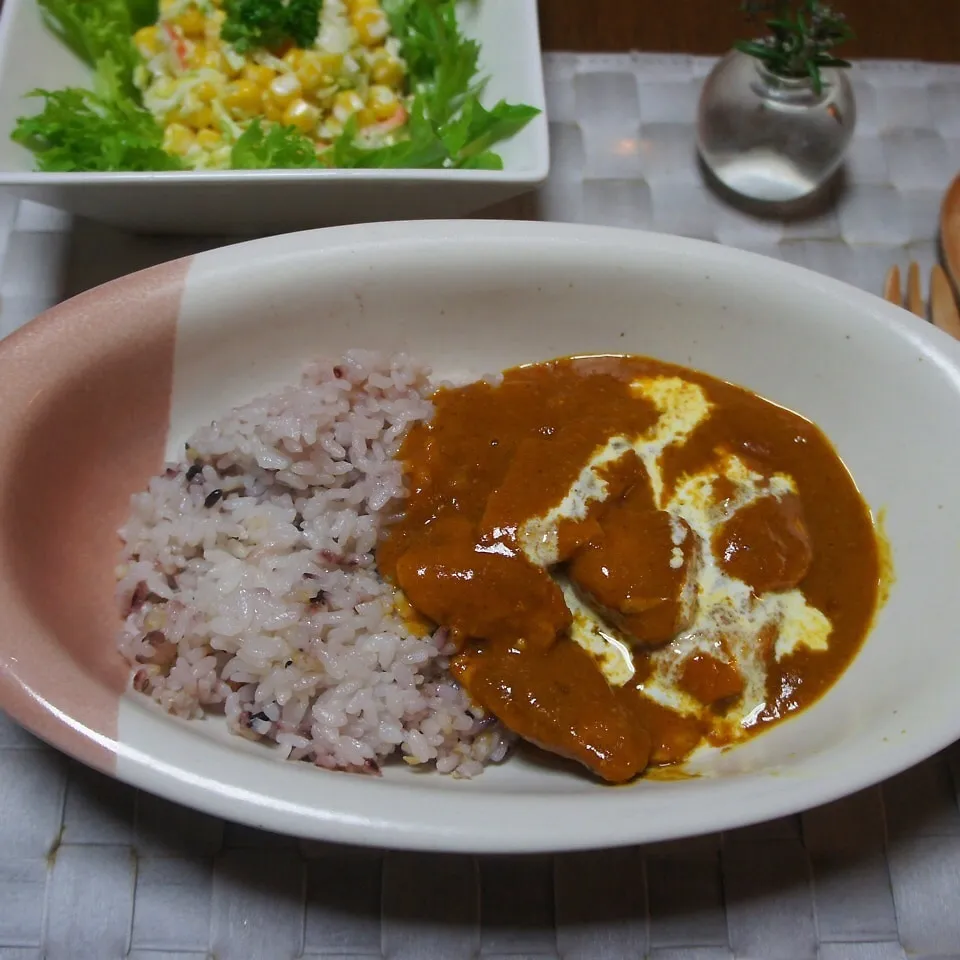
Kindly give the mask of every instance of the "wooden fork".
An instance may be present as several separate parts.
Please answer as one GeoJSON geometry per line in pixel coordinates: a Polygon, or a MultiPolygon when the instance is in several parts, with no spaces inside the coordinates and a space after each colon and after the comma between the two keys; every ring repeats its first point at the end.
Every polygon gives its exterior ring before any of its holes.
{"type": "MultiPolygon", "coordinates": [[[[929,290],[929,318],[937,327],[954,337],[960,340],[960,311],[954,298],[950,283],[944,271],[939,265],[935,265],[931,270],[929,290]]],[[[924,319],[928,318],[921,291],[921,277],[919,265],[912,261],[908,269],[906,295],[902,296],[900,271],[897,264],[890,268],[885,279],[883,295],[888,301],[907,310],[924,319]]]]}

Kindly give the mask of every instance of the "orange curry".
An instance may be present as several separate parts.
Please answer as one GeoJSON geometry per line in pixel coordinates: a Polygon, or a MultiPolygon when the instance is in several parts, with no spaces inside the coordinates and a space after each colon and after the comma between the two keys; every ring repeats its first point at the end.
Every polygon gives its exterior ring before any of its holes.
{"type": "MultiPolygon", "coordinates": [[[[715,648],[697,650],[677,666],[676,687],[700,706],[694,712],[677,710],[647,695],[652,659],[695,624],[704,539],[662,507],[679,483],[731,453],[762,479],[779,473],[793,478],[795,489],[777,491],[764,480],[751,499],[711,531],[709,547],[719,569],[757,596],[795,589],[830,622],[826,649],[799,648],[778,659],[775,623],[759,631],[754,641],[766,667],[765,696],[737,726],[737,737],[748,735],[812,703],[839,677],[865,637],[877,603],[880,573],[877,539],[869,510],[833,447],[814,424],[741,388],[693,371],[638,356],[566,358],[509,370],[498,384],[482,382],[437,391],[432,421],[412,427],[401,450],[411,492],[401,519],[383,536],[377,553],[380,567],[425,619],[448,628],[458,649],[451,668],[474,702],[525,739],[549,751],[577,760],[608,781],[624,783],[651,766],[680,762],[703,740],[719,745],[733,739],[720,722],[742,698],[744,685],[737,661],[720,638],[715,648]],[[556,519],[549,562],[537,562],[519,535],[527,521],[556,511],[595,452],[614,437],[641,438],[655,428],[663,410],[633,386],[641,378],[677,378],[701,388],[710,410],[686,436],[664,446],[657,456],[658,491],[645,461],[633,446],[602,465],[603,495],[556,519]],[[626,683],[611,684],[596,657],[571,637],[572,612],[558,583],[562,579],[632,653],[633,675],[626,683]]],[[[718,473],[710,489],[717,510],[736,493],[731,481],[718,473]]]]}

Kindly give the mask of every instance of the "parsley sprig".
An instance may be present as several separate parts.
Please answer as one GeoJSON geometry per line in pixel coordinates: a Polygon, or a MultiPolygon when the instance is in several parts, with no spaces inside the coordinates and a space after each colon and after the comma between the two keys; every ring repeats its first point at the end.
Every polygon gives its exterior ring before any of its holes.
{"type": "Polygon", "coordinates": [[[316,40],[322,0],[241,0],[225,0],[224,9],[227,16],[221,28],[221,37],[241,53],[256,48],[277,49],[288,43],[304,48],[312,46],[316,40]]]}

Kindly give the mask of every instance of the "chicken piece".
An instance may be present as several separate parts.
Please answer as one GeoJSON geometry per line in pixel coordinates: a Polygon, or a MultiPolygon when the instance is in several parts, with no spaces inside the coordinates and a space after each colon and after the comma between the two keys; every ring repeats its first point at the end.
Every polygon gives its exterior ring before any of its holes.
{"type": "Polygon", "coordinates": [[[700,717],[678,713],[656,702],[645,695],[641,686],[628,684],[617,691],[618,699],[632,717],[635,726],[646,731],[650,741],[649,766],[667,765],[682,762],[695,750],[709,730],[709,725],[700,717]]]}
{"type": "Polygon", "coordinates": [[[462,638],[484,639],[538,648],[548,648],[561,632],[568,629],[572,621],[561,590],[548,573],[530,563],[521,555],[505,555],[495,552],[485,552],[468,541],[450,542],[437,546],[418,546],[406,552],[397,563],[396,573],[398,584],[414,607],[438,624],[447,626],[462,638]]]}
{"type": "Polygon", "coordinates": [[[812,545],[803,517],[802,504],[796,495],[788,494],[781,497],[764,496],[739,509],[713,537],[713,552],[724,571],[748,584],[756,594],[793,589],[805,578],[812,560],[812,545]]]}
{"type": "Polygon", "coordinates": [[[624,438],[614,438],[597,446],[593,437],[574,421],[552,434],[524,440],[518,445],[504,478],[489,498],[480,525],[483,542],[503,540],[519,547],[531,561],[540,566],[551,566],[565,561],[600,531],[595,518],[605,509],[605,503],[618,500],[629,487],[640,482],[649,490],[649,479],[641,461],[624,438]]]}
{"type": "Polygon", "coordinates": [[[639,647],[655,647],[667,642],[693,622],[696,610],[695,576],[699,562],[699,541],[686,523],[652,507],[647,489],[633,488],[600,518],[601,533],[575,554],[568,567],[568,575],[579,596],[639,647]]]}
{"type": "Polygon", "coordinates": [[[650,754],[650,737],[607,682],[593,658],[570,639],[561,639],[546,652],[525,651],[488,644],[465,652],[455,659],[451,669],[474,701],[498,717],[511,730],[545,750],[579,762],[607,781],[619,783],[631,780],[646,768],[650,754]]]}
{"type": "Polygon", "coordinates": [[[683,667],[678,684],[680,688],[704,704],[708,706],[738,697],[743,691],[743,678],[735,665],[719,659],[708,654],[695,654],[687,660],[683,667]]]}

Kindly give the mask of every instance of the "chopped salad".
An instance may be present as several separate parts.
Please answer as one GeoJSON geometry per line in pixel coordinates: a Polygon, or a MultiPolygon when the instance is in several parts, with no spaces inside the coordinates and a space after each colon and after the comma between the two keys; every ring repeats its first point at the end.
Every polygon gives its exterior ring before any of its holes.
{"type": "Polygon", "coordinates": [[[461,34],[452,0],[38,0],[47,26],[95,71],[93,89],[34,90],[44,103],[40,113],[18,119],[12,138],[34,152],[41,172],[145,171],[338,167],[445,167],[502,169],[502,161],[491,147],[519,131],[539,112],[533,107],[501,101],[488,110],[480,102],[484,81],[479,70],[479,45],[461,34]]]}

